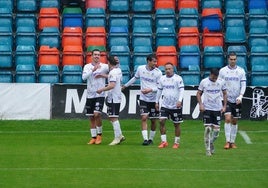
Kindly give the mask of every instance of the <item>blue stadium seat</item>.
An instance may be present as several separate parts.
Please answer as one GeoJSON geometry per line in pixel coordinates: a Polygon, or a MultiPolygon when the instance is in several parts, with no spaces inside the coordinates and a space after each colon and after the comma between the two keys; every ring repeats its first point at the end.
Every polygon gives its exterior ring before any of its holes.
{"type": "Polygon", "coordinates": [[[12,48],[8,45],[0,45],[0,68],[12,68],[13,62],[12,52],[12,48]]]}
{"type": "Polygon", "coordinates": [[[11,12],[12,11],[14,7],[14,3],[12,2],[15,0],[0,0],[0,7],[4,8],[8,8],[11,12]]]}
{"type": "Polygon", "coordinates": [[[173,9],[163,8],[159,8],[161,9],[157,9],[155,15],[155,26],[156,28],[163,27],[174,27],[172,28],[176,29],[177,21],[176,22],[175,10],[173,9]]]}
{"type": "Polygon", "coordinates": [[[142,65],[143,65],[147,64],[146,58],[148,55],[153,53],[152,47],[150,46],[135,46],[133,52],[133,60],[132,58],[134,69],[135,71],[135,67],[142,65]]]}
{"type": "Polygon", "coordinates": [[[35,14],[29,13],[25,14],[27,13],[17,13],[15,19],[15,24],[16,28],[23,26],[23,27],[28,26],[26,27],[31,27],[36,28],[37,22],[35,14]]]}
{"type": "Polygon", "coordinates": [[[245,27],[241,26],[236,26],[234,27],[230,26],[226,28],[225,39],[225,43],[232,44],[230,45],[237,44],[241,44],[245,43],[247,39],[246,34],[245,27]]]}
{"type": "Polygon", "coordinates": [[[126,27],[111,27],[109,32],[108,39],[108,47],[111,48],[113,46],[129,46],[129,37],[128,28],[126,27]]]}
{"type": "Polygon", "coordinates": [[[232,8],[240,9],[244,9],[246,8],[245,1],[246,0],[224,0],[224,5],[226,10],[229,9],[234,9],[232,8]]]}
{"type": "Polygon", "coordinates": [[[268,7],[268,2],[265,0],[248,0],[248,9],[252,9],[265,8],[267,9],[268,7]]]}
{"type": "Polygon", "coordinates": [[[54,8],[52,7],[60,9],[60,0],[40,0],[40,8],[54,8]]]}
{"type": "Polygon", "coordinates": [[[158,27],[156,31],[155,42],[155,47],[157,48],[159,46],[177,46],[177,36],[173,27],[159,27],[159,29],[158,27]]]}
{"type": "Polygon", "coordinates": [[[242,67],[242,69],[243,67],[246,73],[248,69],[247,70],[248,61],[247,50],[245,46],[243,45],[238,45],[236,46],[229,46],[227,49],[227,54],[229,54],[231,52],[235,52],[237,56],[237,60],[236,61],[238,66],[242,67]]]}
{"type": "Polygon", "coordinates": [[[268,85],[268,71],[265,71],[261,72],[252,72],[250,78],[251,76],[251,85],[254,86],[263,86],[267,87],[268,85]]]}
{"type": "Polygon", "coordinates": [[[129,53],[130,55],[130,50],[128,46],[112,46],[110,51],[110,55],[113,55],[118,57],[120,62],[120,67],[121,65],[125,65],[130,66],[131,64],[131,59],[129,53]]]}
{"type": "Polygon", "coordinates": [[[16,7],[17,7],[17,11],[26,12],[33,12],[37,11],[37,7],[38,7],[37,3],[39,3],[35,0],[17,0],[16,7]]]}
{"type": "Polygon", "coordinates": [[[201,27],[203,31],[206,29],[210,31],[211,32],[217,32],[222,30],[222,19],[223,21],[221,10],[218,8],[204,8],[203,10],[202,8],[201,21],[201,27]]]}
{"type": "Polygon", "coordinates": [[[225,62],[223,48],[220,46],[208,46],[204,48],[203,59],[203,65],[205,69],[212,68],[219,68],[223,67],[225,62]]]}
{"type": "Polygon", "coordinates": [[[249,29],[257,27],[267,28],[268,26],[268,13],[266,8],[261,8],[263,9],[249,9],[248,18],[248,25],[249,29]]]}
{"type": "Polygon", "coordinates": [[[83,83],[82,76],[82,67],[78,65],[66,65],[63,67],[62,74],[62,83],[67,83],[78,84],[83,83]]]}
{"type": "Polygon", "coordinates": [[[83,18],[82,9],[79,7],[66,7],[63,9],[62,18],[62,27],[79,27],[83,28],[83,18]]]}
{"type": "Polygon", "coordinates": [[[198,10],[194,8],[182,8],[182,10],[181,8],[179,12],[178,23],[178,28],[185,27],[197,27],[198,29],[199,25],[199,19],[198,10]]]}
{"type": "Polygon", "coordinates": [[[17,83],[36,83],[36,74],[35,67],[34,65],[26,64],[28,65],[24,65],[20,64],[22,65],[18,65],[16,66],[15,81],[17,83]]]}
{"type": "Polygon", "coordinates": [[[31,27],[24,27],[20,26],[22,27],[18,27],[16,32],[15,43],[16,46],[20,45],[24,45],[33,46],[35,49],[36,47],[36,40],[37,40],[35,28],[31,27]]]}
{"type": "Polygon", "coordinates": [[[13,45],[13,39],[12,28],[10,27],[1,27],[0,25],[0,45],[7,45],[11,47],[12,49],[13,45]]]}
{"type": "Polygon", "coordinates": [[[197,65],[189,65],[188,70],[184,70],[180,72],[181,77],[183,78],[184,84],[186,86],[193,85],[198,86],[201,80],[201,78],[200,67],[197,65]]]}
{"type": "Polygon", "coordinates": [[[106,17],[105,10],[102,8],[89,8],[86,10],[85,21],[85,26],[88,27],[106,27],[106,17]]]}
{"type": "Polygon", "coordinates": [[[117,26],[122,27],[120,26],[124,27],[128,27],[129,29],[130,23],[130,19],[128,14],[110,14],[109,19],[109,27],[119,27],[117,26]]]}
{"type": "Polygon", "coordinates": [[[0,8],[0,21],[2,28],[4,25],[4,27],[8,26],[6,27],[12,27],[13,25],[13,21],[12,10],[8,8],[0,8]]]}
{"type": "Polygon", "coordinates": [[[39,34],[38,41],[39,39],[39,46],[46,46],[55,47],[59,49],[60,45],[60,33],[58,28],[56,27],[45,27],[39,34]]]}
{"type": "Polygon", "coordinates": [[[191,46],[183,46],[180,48],[179,59],[179,67],[182,68],[187,68],[191,65],[192,66],[200,66],[200,60],[201,56],[199,46],[193,45],[189,45],[191,46]]]}
{"type": "Polygon", "coordinates": [[[36,63],[36,52],[33,46],[26,46],[20,45],[16,47],[15,56],[15,66],[20,65],[26,65],[24,64],[34,65],[35,67],[36,63]]]}
{"type": "Polygon", "coordinates": [[[143,13],[145,12],[148,13],[146,12],[151,13],[153,10],[153,0],[132,0],[132,11],[135,13],[143,13]]]}
{"type": "Polygon", "coordinates": [[[39,83],[49,83],[53,84],[55,83],[59,83],[59,69],[57,65],[41,65],[39,69],[38,79],[39,83]]]}
{"type": "Polygon", "coordinates": [[[201,0],[201,5],[202,9],[205,8],[218,8],[222,9],[222,0],[201,0]]]}
{"type": "Polygon", "coordinates": [[[146,27],[153,28],[153,19],[151,15],[147,14],[134,14],[132,18],[132,28],[139,27],[146,27]]]}
{"type": "Polygon", "coordinates": [[[244,9],[240,9],[235,8],[231,9],[228,9],[226,10],[224,22],[225,22],[225,27],[234,26],[240,26],[244,27],[246,26],[245,21],[245,14],[244,9]]]}
{"type": "Polygon", "coordinates": [[[12,71],[8,70],[0,70],[0,83],[12,83],[13,81],[13,76],[12,71]]]}
{"type": "Polygon", "coordinates": [[[152,32],[151,28],[147,27],[135,27],[134,29],[133,27],[132,38],[132,48],[134,48],[136,46],[153,46],[153,41],[152,32]]]}
{"type": "Polygon", "coordinates": [[[256,66],[260,66],[264,65],[268,67],[268,46],[253,46],[250,51],[249,60],[250,66],[252,70],[252,67],[258,65],[256,66]]]}
{"type": "Polygon", "coordinates": [[[268,29],[266,28],[250,28],[248,39],[248,43],[249,47],[250,48],[254,46],[268,46],[268,29]]]}
{"type": "Polygon", "coordinates": [[[129,0],[110,0],[108,1],[109,11],[112,12],[128,12],[129,10],[130,5],[129,4],[129,0]]]}

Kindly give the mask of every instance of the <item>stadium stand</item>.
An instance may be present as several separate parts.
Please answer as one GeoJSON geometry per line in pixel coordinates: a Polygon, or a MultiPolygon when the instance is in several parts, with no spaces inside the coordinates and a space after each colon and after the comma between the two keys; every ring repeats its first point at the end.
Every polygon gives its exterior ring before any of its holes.
{"type": "MultiPolygon", "coordinates": [[[[167,61],[171,61],[182,75],[188,72],[193,75],[197,72],[202,75],[206,75],[207,69],[213,66],[220,67],[226,64],[226,55],[231,51],[235,51],[237,55],[237,64],[245,69],[249,79],[248,84],[266,84],[266,82],[257,83],[257,80],[265,79],[267,64],[263,63],[262,68],[254,63],[267,58],[267,53],[256,52],[255,48],[268,46],[268,12],[267,0],[223,0],[134,0],[130,1],[126,0],[46,0],[0,0],[0,72],[11,71],[15,79],[5,79],[9,82],[16,82],[16,66],[26,62],[35,66],[36,75],[39,75],[40,65],[54,63],[58,66],[60,76],[62,75],[63,67],[72,64],[82,66],[91,61],[92,49],[101,49],[101,61],[107,62],[106,57],[114,46],[123,45],[129,49],[126,55],[121,56],[122,67],[125,71],[124,79],[128,80],[129,76],[133,74],[138,65],[146,63],[146,56],[150,53],[157,54],[159,67],[167,61]],[[200,60],[195,62],[200,70],[194,71],[179,58],[184,58],[184,51],[181,55],[181,47],[195,45],[199,47],[200,60]],[[79,27],[78,40],[69,39],[70,35],[66,33],[66,27],[79,27]],[[20,47],[28,44],[29,51],[22,51],[20,47]],[[219,63],[211,63],[210,59],[219,63]],[[51,59],[48,63],[47,59],[51,59]],[[261,69],[265,71],[257,71],[261,69]],[[164,49],[169,49],[169,52],[164,49]]],[[[119,54],[114,50],[111,54],[119,54]]],[[[58,82],[63,82],[62,76],[58,82]]]]}
{"type": "Polygon", "coordinates": [[[49,83],[53,84],[61,82],[60,81],[59,69],[57,65],[41,65],[39,69],[38,80],[39,83],[49,83]]]}

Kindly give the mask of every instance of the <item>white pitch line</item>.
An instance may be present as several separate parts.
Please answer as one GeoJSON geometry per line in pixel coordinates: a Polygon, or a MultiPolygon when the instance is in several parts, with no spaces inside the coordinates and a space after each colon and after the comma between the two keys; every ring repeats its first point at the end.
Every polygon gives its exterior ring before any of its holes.
{"type": "Polygon", "coordinates": [[[252,144],[250,137],[247,135],[246,131],[239,131],[240,134],[243,138],[247,144],[252,144]]]}
{"type": "Polygon", "coordinates": [[[171,171],[190,172],[261,172],[259,171],[267,172],[268,170],[268,169],[177,169],[179,168],[173,169],[169,169],[165,168],[161,169],[153,168],[0,168],[0,171],[91,171],[89,170],[94,171],[98,170],[101,171],[171,171]]]}

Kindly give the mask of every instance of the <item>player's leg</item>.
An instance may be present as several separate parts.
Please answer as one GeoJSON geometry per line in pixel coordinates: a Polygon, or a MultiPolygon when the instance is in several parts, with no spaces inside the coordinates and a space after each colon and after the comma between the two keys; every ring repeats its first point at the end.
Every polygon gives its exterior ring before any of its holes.
{"type": "Polygon", "coordinates": [[[224,149],[228,149],[230,148],[231,136],[231,122],[232,118],[231,109],[231,102],[230,104],[228,101],[226,110],[225,115],[225,119],[224,130],[225,134],[226,142],[224,146],[224,149]]]}
{"type": "Polygon", "coordinates": [[[211,111],[205,110],[203,114],[204,131],[204,142],[206,153],[207,156],[211,156],[210,145],[211,137],[211,133],[212,127],[211,129],[212,122],[211,115],[211,111]]]}
{"type": "Polygon", "coordinates": [[[119,117],[120,103],[108,103],[107,108],[107,112],[109,119],[112,124],[114,132],[114,140],[108,145],[115,145],[120,144],[123,140],[124,142],[125,138],[122,134],[121,126],[119,121],[118,119],[119,117]]]}
{"type": "Polygon", "coordinates": [[[96,126],[94,115],[95,103],[95,99],[91,99],[87,98],[85,107],[86,115],[87,116],[89,117],[89,123],[91,138],[88,143],[88,144],[92,145],[90,144],[95,144],[96,139],[97,135],[97,131],[96,126]]]}
{"type": "Polygon", "coordinates": [[[101,118],[104,102],[104,97],[98,97],[100,98],[96,98],[94,114],[94,116],[96,127],[97,136],[96,139],[95,144],[101,144],[102,140],[102,116],[101,118]]]}
{"type": "Polygon", "coordinates": [[[232,112],[233,118],[232,117],[231,128],[231,133],[230,144],[231,142],[230,147],[233,148],[237,148],[236,144],[235,143],[236,138],[238,130],[238,125],[237,123],[239,118],[241,118],[241,111],[242,107],[240,103],[239,105],[234,105],[232,112]]]}
{"type": "Polygon", "coordinates": [[[159,121],[160,126],[161,142],[159,146],[157,147],[162,148],[164,148],[168,146],[167,138],[166,133],[166,129],[165,124],[167,117],[168,119],[168,114],[167,109],[166,109],[162,107],[161,106],[159,121]]]}
{"type": "Polygon", "coordinates": [[[149,136],[148,145],[152,144],[156,133],[157,123],[159,117],[159,113],[160,112],[156,111],[155,107],[155,103],[154,102],[152,103],[147,104],[149,105],[149,107],[150,111],[149,116],[151,123],[150,131],[149,136]]]}
{"type": "Polygon", "coordinates": [[[140,100],[140,107],[141,123],[141,132],[143,140],[142,146],[143,145],[148,145],[148,136],[147,123],[149,112],[147,106],[147,102],[140,100]]]}
{"type": "Polygon", "coordinates": [[[179,109],[175,109],[171,110],[171,114],[170,114],[172,122],[173,121],[175,129],[175,135],[173,147],[174,149],[178,149],[180,146],[180,140],[181,130],[180,125],[183,121],[182,114],[182,108],[179,109]]]}

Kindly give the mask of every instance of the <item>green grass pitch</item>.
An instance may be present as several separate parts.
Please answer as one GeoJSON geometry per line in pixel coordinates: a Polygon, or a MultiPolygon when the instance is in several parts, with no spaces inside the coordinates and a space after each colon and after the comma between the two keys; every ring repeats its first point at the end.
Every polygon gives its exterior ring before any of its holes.
{"type": "Polygon", "coordinates": [[[113,146],[108,145],[113,139],[112,127],[109,121],[103,120],[103,143],[99,145],[86,145],[90,137],[88,124],[88,120],[56,120],[24,121],[1,121],[0,123],[0,187],[5,188],[33,188],[52,188],[71,187],[78,188],[82,187],[89,188],[147,188],[152,187],[168,188],[223,187],[264,188],[268,187],[268,121],[239,121],[239,130],[244,131],[250,140],[245,139],[238,133],[237,140],[238,149],[224,150],[223,148],[225,141],[223,123],[220,135],[215,144],[216,152],[212,157],[206,157],[203,139],[203,126],[201,120],[185,120],[182,125],[181,148],[177,150],[171,149],[174,138],[174,128],[170,121],[167,121],[167,138],[170,144],[168,148],[161,149],[157,147],[160,141],[159,127],[153,145],[141,146],[142,140],[140,129],[140,120],[120,120],[122,128],[126,141],[119,145],[113,146]]]}

